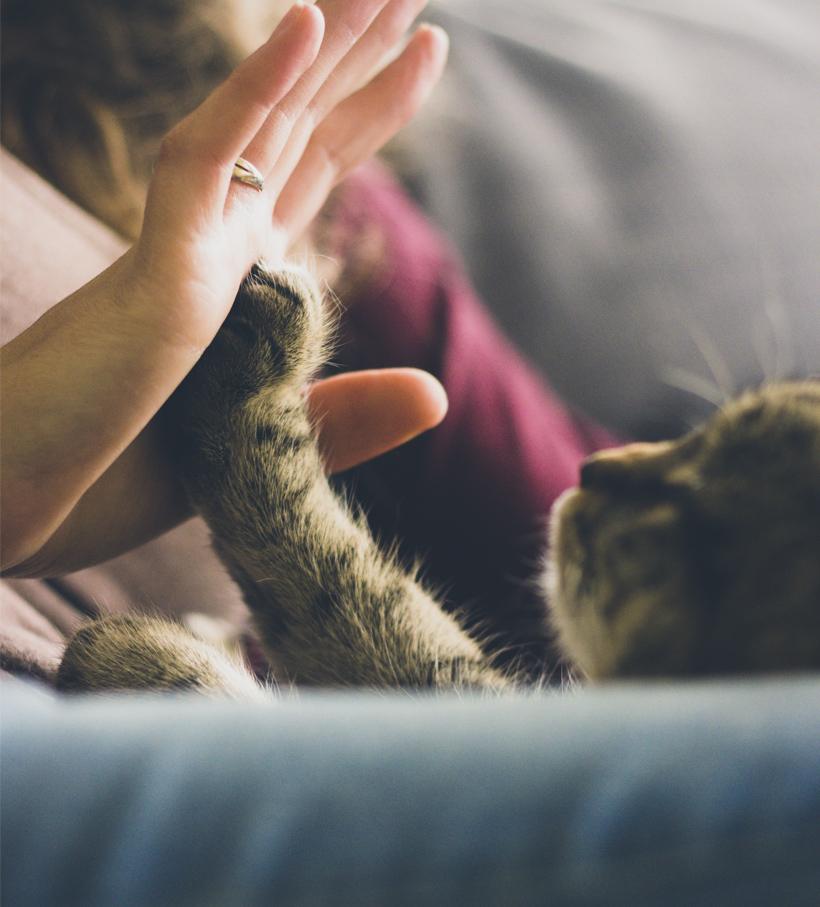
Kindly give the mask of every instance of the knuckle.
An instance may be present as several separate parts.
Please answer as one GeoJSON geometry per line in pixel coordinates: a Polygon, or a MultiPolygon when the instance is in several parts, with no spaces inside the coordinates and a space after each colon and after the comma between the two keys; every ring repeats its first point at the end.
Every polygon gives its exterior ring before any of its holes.
{"type": "Polygon", "coordinates": [[[276,106],[270,113],[270,117],[274,123],[276,131],[280,131],[288,133],[293,129],[295,122],[295,118],[292,111],[282,106],[276,106]]]}
{"type": "Polygon", "coordinates": [[[324,149],[324,154],[327,167],[335,173],[338,174],[342,172],[346,169],[346,156],[340,153],[339,149],[325,144],[324,149]]]}
{"type": "Polygon", "coordinates": [[[363,15],[360,21],[356,22],[342,21],[337,24],[337,32],[339,39],[341,45],[346,48],[352,47],[366,28],[368,23],[363,15]]]}
{"type": "Polygon", "coordinates": [[[174,161],[186,156],[189,152],[190,143],[181,130],[177,128],[172,130],[165,136],[160,145],[158,157],[159,162],[170,161],[174,161]]]}
{"type": "Polygon", "coordinates": [[[314,147],[315,158],[320,167],[327,172],[332,179],[336,179],[345,172],[347,166],[344,157],[335,146],[326,142],[317,142],[314,147]]]}
{"type": "Polygon", "coordinates": [[[254,117],[261,122],[270,114],[272,105],[265,92],[266,84],[260,84],[259,79],[247,74],[241,69],[234,72],[231,78],[231,88],[235,97],[241,100],[241,104],[250,117],[254,117]]]}
{"type": "Polygon", "coordinates": [[[320,96],[317,96],[306,106],[300,118],[300,126],[303,135],[313,135],[324,118],[325,114],[325,104],[320,96]]]}

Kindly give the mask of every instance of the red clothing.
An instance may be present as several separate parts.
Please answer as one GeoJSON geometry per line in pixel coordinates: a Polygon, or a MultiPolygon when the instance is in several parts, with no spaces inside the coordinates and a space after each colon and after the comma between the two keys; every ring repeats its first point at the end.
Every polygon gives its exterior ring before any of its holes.
{"type": "Polygon", "coordinates": [[[517,655],[541,653],[546,638],[543,605],[532,580],[537,578],[546,539],[546,518],[557,495],[577,482],[579,462],[592,451],[615,443],[609,434],[571,413],[504,337],[477,298],[455,253],[387,173],[369,168],[353,177],[340,197],[338,215],[351,244],[379,230],[384,253],[376,274],[348,306],[343,319],[344,340],[336,356],[348,368],[420,366],[437,376],[449,394],[450,410],[441,426],[409,444],[353,472],[354,485],[380,538],[400,538],[404,552],[424,557],[425,573],[445,590],[449,603],[481,621],[488,633],[500,635],[502,645],[525,646],[517,655]]]}

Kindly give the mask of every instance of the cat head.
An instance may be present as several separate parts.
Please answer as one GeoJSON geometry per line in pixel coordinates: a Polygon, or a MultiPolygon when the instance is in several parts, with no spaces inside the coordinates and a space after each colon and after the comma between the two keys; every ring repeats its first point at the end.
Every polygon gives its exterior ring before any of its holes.
{"type": "Polygon", "coordinates": [[[704,426],[674,442],[632,445],[594,455],[581,466],[580,488],[569,491],[555,504],[551,520],[551,546],[546,585],[558,641],[575,664],[591,678],[618,676],[694,675],[820,668],[820,381],[773,385],[744,396],[715,414],[704,426]]]}

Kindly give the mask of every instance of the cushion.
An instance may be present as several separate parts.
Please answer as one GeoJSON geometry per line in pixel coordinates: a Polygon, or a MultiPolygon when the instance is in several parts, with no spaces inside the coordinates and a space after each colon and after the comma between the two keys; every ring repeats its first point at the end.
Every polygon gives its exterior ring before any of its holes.
{"type": "Polygon", "coordinates": [[[452,36],[448,80],[401,148],[413,192],[461,249],[476,288],[503,327],[564,396],[591,415],[627,435],[653,437],[677,433],[702,418],[723,394],[776,377],[798,376],[820,371],[820,105],[820,4],[796,0],[518,0],[449,0],[431,5],[432,15],[452,36]]]}

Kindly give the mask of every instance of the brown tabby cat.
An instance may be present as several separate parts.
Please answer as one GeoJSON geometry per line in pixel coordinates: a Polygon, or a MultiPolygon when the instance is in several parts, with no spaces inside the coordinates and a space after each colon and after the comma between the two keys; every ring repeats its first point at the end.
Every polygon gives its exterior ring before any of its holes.
{"type": "MultiPolygon", "coordinates": [[[[820,383],[804,382],[770,387],[728,406],[701,429],[677,442],[630,446],[594,456],[583,466],[580,490],[569,492],[555,508],[548,584],[555,625],[567,653],[589,677],[704,674],[820,668],[820,383]]],[[[310,279],[296,272],[273,274],[257,267],[244,285],[220,334],[176,394],[170,407],[189,495],[213,532],[215,548],[242,589],[277,677],[307,684],[503,689],[517,685],[517,677],[495,670],[482,649],[391,556],[380,551],[363,522],[334,494],[327,482],[301,393],[305,383],[322,362],[328,328],[319,293],[310,279]]],[[[244,669],[179,626],[146,618],[127,617],[98,621],[81,630],[68,645],[57,679],[65,690],[196,688],[241,697],[262,696],[262,690],[244,669]]]]}
{"type": "Polygon", "coordinates": [[[721,674],[820,668],[820,381],[776,384],[744,396],[717,413],[704,426],[675,442],[636,444],[592,456],[581,468],[581,488],[562,495],[552,513],[552,552],[547,585],[555,628],[575,663],[590,677],[721,674]]]}

